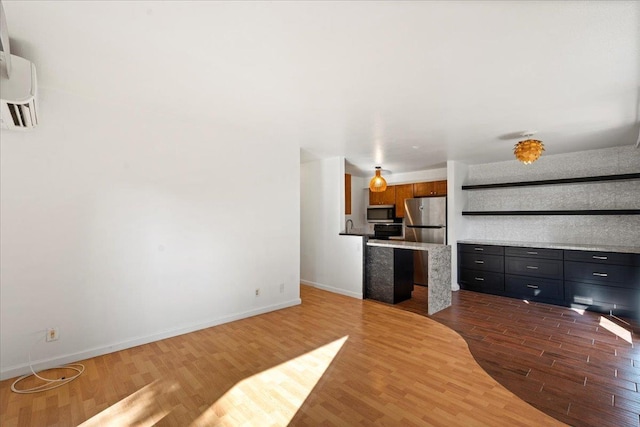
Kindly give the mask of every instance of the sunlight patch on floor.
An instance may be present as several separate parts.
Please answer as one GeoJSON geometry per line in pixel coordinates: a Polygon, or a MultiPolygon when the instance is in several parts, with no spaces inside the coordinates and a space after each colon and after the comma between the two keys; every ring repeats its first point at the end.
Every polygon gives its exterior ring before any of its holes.
{"type": "Polygon", "coordinates": [[[631,330],[630,331],[619,325],[602,316],[601,315],[599,325],[624,340],[631,344],[633,343],[631,330]]]}
{"type": "Polygon", "coordinates": [[[170,412],[170,409],[162,408],[157,403],[158,397],[169,392],[173,391],[178,387],[177,383],[156,380],[91,418],[80,425],[81,427],[106,426],[151,426],[156,424],[170,412]]]}
{"type": "Polygon", "coordinates": [[[242,425],[253,426],[288,425],[349,337],[347,336],[341,338],[307,353],[240,381],[222,396],[193,422],[190,426],[215,425],[242,425]]]}

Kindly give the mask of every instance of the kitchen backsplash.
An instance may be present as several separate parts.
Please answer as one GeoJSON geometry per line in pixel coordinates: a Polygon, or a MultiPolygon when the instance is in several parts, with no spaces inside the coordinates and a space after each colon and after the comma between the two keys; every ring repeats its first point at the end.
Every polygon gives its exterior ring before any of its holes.
{"type": "MultiPolygon", "coordinates": [[[[465,238],[488,240],[556,242],[634,246],[640,246],[640,215],[564,215],[560,216],[488,216],[466,217],[467,222],[465,238]]],[[[593,183],[465,191],[467,197],[465,210],[475,211],[492,210],[560,210],[583,209],[640,209],[640,180],[593,183]]],[[[466,185],[579,177],[631,173],[640,173],[640,149],[628,146],[566,154],[545,156],[531,165],[524,165],[516,161],[477,165],[470,165],[466,185]]]]}

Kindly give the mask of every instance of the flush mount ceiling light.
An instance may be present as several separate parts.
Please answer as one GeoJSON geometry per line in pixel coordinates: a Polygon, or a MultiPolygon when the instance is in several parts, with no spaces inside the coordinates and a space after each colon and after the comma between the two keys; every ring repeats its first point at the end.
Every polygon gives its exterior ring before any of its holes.
{"type": "Polygon", "coordinates": [[[533,136],[534,132],[528,132],[521,135],[527,139],[520,141],[514,146],[514,154],[516,158],[520,161],[525,164],[530,164],[537,160],[541,155],[544,150],[544,144],[539,140],[532,139],[529,137],[533,136]]]}
{"type": "Polygon", "coordinates": [[[381,175],[381,166],[376,166],[375,176],[370,180],[369,187],[372,192],[384,192],[387,188],[387,184],[385,179],[381,175]]]}

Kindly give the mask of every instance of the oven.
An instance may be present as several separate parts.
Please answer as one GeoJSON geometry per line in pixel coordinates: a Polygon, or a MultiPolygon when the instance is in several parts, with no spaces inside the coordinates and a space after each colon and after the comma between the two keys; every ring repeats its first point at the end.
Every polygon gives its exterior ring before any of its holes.
{"type": "Polygon", "coordinates": [[[403,223],[380,223],[374,225],[374,238],[377,239],[387,240],[391,237],[402,237],[403,231],[403,223]]]}

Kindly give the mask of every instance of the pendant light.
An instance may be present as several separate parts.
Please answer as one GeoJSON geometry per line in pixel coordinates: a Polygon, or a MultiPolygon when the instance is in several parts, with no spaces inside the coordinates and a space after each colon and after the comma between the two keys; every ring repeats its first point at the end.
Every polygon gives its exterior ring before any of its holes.
{"type": "Polygon", "coordinates": [[[517,159],[523,163],[528,165],[532,163],[537,160],[545,149],[542,141],[529,138],[535,134],[532,132],[522,134],[526,139],[518,142],[514,147],[514,154],[517,159]]]}
{"type": "Polygon", "coordinates": [[[369,187],[372,192],[384,192],[387,188],[387,184],[385,179],[381,175],[381,166],[376,166],[375,176],[370,180],[369,187]]]}

